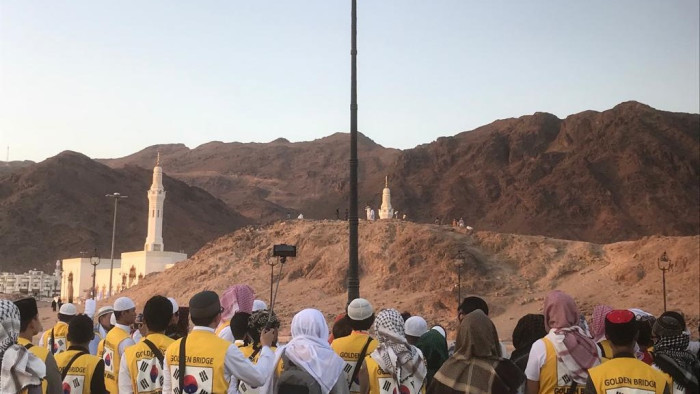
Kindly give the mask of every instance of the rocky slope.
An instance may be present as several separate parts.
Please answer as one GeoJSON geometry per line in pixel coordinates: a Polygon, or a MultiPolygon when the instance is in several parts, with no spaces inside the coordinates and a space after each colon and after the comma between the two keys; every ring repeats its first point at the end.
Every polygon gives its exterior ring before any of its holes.
{"type": "MultiPolygon", "coordinates": [[[[10,173],[0,175],[0,271],[22,272],[31,268],[43,269],[47,272],[53,272],[53,263],[58,259],[80,256],[79,252],[98,248],[101,256],[106,257],[110,254],[114,203],[104,195],[118,192],[129,197],[119,202],[115,256],[124,251],[142,250],[146,235],[148,203],[146,193],[152,181],[152,171],[135,166],[113,169],[74,152],[64,152],[43,162],[17,169],[10,173]]],[[[167,194],[165,205],[164,236],[166,249],[192,254],[208,241],[243,226],[249,222],[221,201],[200,189],[171,178],[165,175],[163,181],[167,194]]]]}

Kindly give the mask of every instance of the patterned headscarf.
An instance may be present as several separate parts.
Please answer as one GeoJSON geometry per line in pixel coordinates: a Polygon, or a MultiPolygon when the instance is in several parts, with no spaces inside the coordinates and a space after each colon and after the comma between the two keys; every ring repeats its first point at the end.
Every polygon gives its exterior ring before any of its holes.
{"type": "Polygon", "coordinates": [[[610,306],[604,305],[598,305],[593,308],[592,315],[592,320],[590,328],[591,329],[591,333],[595,342],[599,342],[601,340],[605,337],[605,316],[614,309],[610,306]]]}
{"type": "Polygon", "coordinates": [[[245,284],[239,284],[230,287],[223,293],[220,300],[221,304],[224,309],[222,313],[222,320],[227,321],[238,311],[250,314],[252,313],[253,305],[255,298],[254,290],[249,286],[245,284]]]}
{"type": "Polygon", "coordinates": [[[683,331],[685,328],[685,321],[682,315],[676,312],[669,311],[662,314],[656,322],[653,329],[654,333],[658,338],[654,345],[654,363],[663,371],[672,376],[673,380],[689,390],[689,392],[697,392],[700,387],[696,374],[700,367],[697,357],[687,349],[689,344],[689,335],[683,331]]]}
{"type": "Polygon", "coordinates": [[[414,376],[422,383],[427,373],[427,369],[424,361],[418,349],[408,343],[405,337],[404,326],[404,321],[399,311],[395,309],[383,309],[377,315],[374,324],[374,335],[378,340],[379,344],[375,351],[371,352],[371,357],[377,362],[383,371],[391,373],[395,380],[400,385],[410,377],[414,376]]]}
{"type": "Polygon", "coordinates": [[[41,384],[41,380],[46,374],[46,368],[43,362],[32,354],[23,346],[17,345],[17,341],[20,330],[20,313],[18,307],[12,302],[4,299],[0,301],[0,392],[6,393],[17,392],[28,386],[41,384]]]}
{"type": "Polygon", "coordinates": [[[270,323],[270,328],[278,329],[280,326],[280,322],[273,310],[271,317],[270,315],[270,311],[266,309],[254,312],[248,319],[248,324],[249,332],[253,332],[257,335],[256,342],[259,342],[259,338],[260,334],[265,327],[269,319],[270,323]]]}

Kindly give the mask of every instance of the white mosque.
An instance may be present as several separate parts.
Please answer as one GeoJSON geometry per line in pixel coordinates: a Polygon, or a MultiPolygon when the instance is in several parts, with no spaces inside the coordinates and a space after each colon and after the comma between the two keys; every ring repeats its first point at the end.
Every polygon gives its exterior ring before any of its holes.
{"type": "MultiPolygon", "coordinates": [[[[95,276],[95,298],[99,299],[117,293],[138,283],[144,276],[154,272],[161,272],[179,262],[187,259],[187,254],[165,251],[162,235],[162,229],[164,210],[164,202],[166,194],[162,182],[162,169],[160,165],[159,154],[153,172],[153,182],[147,193],[149,202],[148,221],[148,230],[143,251],[123,252],[120,259],[114,259],[114,264],[112,280],[112,290],[108,288],[110,280],[110,258],[94,258],[96,263],[95,276]]],[[[63,259],[61,281],[61,297],[64,302],[84,300],[90,297],[93,280],[93,266],[90,257],[63,259]]]]}

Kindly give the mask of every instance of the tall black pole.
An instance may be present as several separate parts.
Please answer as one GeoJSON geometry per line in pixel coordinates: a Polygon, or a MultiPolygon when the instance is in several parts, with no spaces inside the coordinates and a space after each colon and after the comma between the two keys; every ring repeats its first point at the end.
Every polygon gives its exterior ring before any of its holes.
{"type": "Polygon", "coordinates": [[[356,62],[357,52],[356,38],[357,34],[357,21],[356,0],[352,0],[351,23],[351,114],[350,125],[351,129],[350,134],[350,182],[349,219],[349,257],[348,280],[348,303],[359,296],[358,242],[358,200],[357,177],[358,164],[357,151],[357,114],[358,110],[357,99],[357,66],[356,62]]]}

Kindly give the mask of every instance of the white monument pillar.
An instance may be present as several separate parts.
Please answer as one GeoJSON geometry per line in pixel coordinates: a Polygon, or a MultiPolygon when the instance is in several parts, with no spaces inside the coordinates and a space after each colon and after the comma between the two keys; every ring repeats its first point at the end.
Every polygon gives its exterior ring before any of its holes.
{"type": "Polygon", "coordinates": [[[391,197],[390,190],[388,186],[388,175],[385,179],[385,187],[383,190],[382,202],[381,207],[379,213],[379,219],[393,219],[394,211],[391,205],[391,197]]]}
{"type": "Polygon", "coordinates": [[[153,182],[147,194],[149,200],[148,221],[148,228],[144,251],[164,251],[162,232],[162,225],[164,201],[166,193],[162,184],[162,169],[160,166],[160,156],[158,152],[156,164],[153,171],[153,182]]]}

